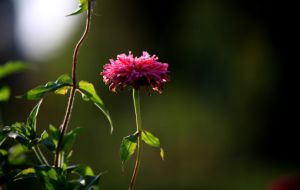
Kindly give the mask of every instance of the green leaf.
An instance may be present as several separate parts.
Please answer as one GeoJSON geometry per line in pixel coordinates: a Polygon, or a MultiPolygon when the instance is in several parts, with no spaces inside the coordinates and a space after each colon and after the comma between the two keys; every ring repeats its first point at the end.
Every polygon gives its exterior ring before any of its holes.
{"type": "Polygon", "coordinates": [[[99,96],[98,95],[92,83],[90,83],[86,81],[80,81],[78,85],[79,91],[82,95],[82,98],[87,101],[89,100],[91,101],[101,110],[108,120],[110,124],[111,130],[111,134],[113,131],[113,125],[109,112],[105,106],[103,102],[99,96]]]}
{"type": "Polygon", "coordinates": [[[162,148],[160,148],[160,155],[162,160],[165,160],[165,156],[164,149],[162,148]]]}
{"type": "Polygon", "coordinates": [[[94,173],[91,167],[86,165],[71,165],[73,166],[69,166],[67,169],[68,172],[76,173],[82,176],[94,176],[94,173]]]}
{"type": "Polygon", "coordinates": [[[55,94],[62,95],[66,95],[68,92],[72,87],[70,86],[66,86],[64,87],[63,87],[59,89],[58,88],[55,92],[55,94]]]}
{"type": "Polygon", "coordinates": [[[9,152],[8,159],[8,160],[11,165],[16,165],[23,164],[27,161],[25,153],[29,152],[28,151],[28,149],[24,146],[20,144],[18,144],[10,148],[8,152],[9,152]]]}
{"type": "Polygon", "coordinates": [[[0,158],[7,155],[8,153],[6,150],[2,149],[0,149],[0,158]]]}
{"type": "Polygon", "coordinates": [[[164,159],[164,152],[163,148],[161,148],[160,140],[151,133],[148,131],[143,130],[142,133],[142,140],[147,144],[150,146],[157,148],[160,148],[160,155],[162,159],[163,161],[164,159]]]}
{"type": "Polygon", "coordinates": [[[37,178],[41,183],[43,187],[43,189],[49,190],[66,189],[64,188],[65,184],[65,176],[60,174],[62,173],[58,171],[60,170],[59,168],[55,168],[48,166],[35,166],[37,167],[32,167],[25,169],[20,172],[14,177],[14,181],[26,178],[33,177],[37,178]]]}
{"type": "Polygon", "coordinates": [[[43,100],[42,98],[38,103],[33,109],[30,114],[28,118],[27,117],[26,127],[28,127],[33,131],[35,132],[36,130],[36,125],[37,115],[40,107],[43,100]]]}
{"type": "Polygon", "coordinates": [[[19,98],[24,98],[28,100],[37,100],[43,98],[45,94],[49,93],[50,92],[54,92],[64,87],[68,86],[72,86],[72,80],[68,75],[64,74],[65,75],[61,75],[55,82],[51,81],[44,85],[37,86],[36,88],[32,89],[23,95],[19,96],[16,97],[19,98]]]}
{"type": "Polygon", "coordinates": [[[0,102],[4,102],[9,100],[10,95],[10,91],[9,87],[5,86],[1,87],[0,88],[0,102]]]}
{"type": "Polygon", "coordinates": [[[56,150],[58,142],[59,136],[59,130],[55,127],[53,125],[49,125],[50,135],[45,139],[44,144],[50,151],[54,152],[56,150]]]}
{"type": "Polygon", "coordinates": [[[131,135],[130,135],[123,138],[120,148],[120,152],[121,158],[123,164],[133,155],[136,149],[138,136],[138,133],[136,133],[131,135]]]}
{"type": "Polygon", "coordinates": [[[1,79],[9,75],[25,69],[26,68],[28,67],[22,62],[20,61],[10,61],[5,64],[0,66],[0,79],[1,79]]]}
{"type": "Polygon", "coordinates": [[[159,139],[149,132],[144,130],[142,132],[142,140],[147,144],[153,147],[159,148],[160,147],[160,143],[159,139]]]}
{"type": "Polygon", "coordinates": [[[72,13],[66,16],[72,16],[85,12],[88,8],[88,0],[80,0],[78,9],[76,10],[72,13]]]}
{"type": "Polygon", "coordinates": [[[83,128],[78,127],[70,131],[66,134],[65,135],[63,139],[62,146],[62,151],[63,149],[66,153],[67,155],[71,150],[71,149],[76,137],[78,134],[82,129],[83,128]]]}

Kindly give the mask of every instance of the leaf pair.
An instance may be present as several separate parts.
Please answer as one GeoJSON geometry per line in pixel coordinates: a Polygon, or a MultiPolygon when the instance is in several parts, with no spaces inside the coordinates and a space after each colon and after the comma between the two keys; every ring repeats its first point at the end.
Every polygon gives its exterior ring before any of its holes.
{"type": "MultiPolygon", "coordinates": [[[[67,160],[66,158],[66,162],[70,156],[71,152],[72,146],[74,143],[76,137],[81,130],[83,128],[78,127],[74,129],[65,134],[64,138],[63,138],[61,150],[63,150],[65,153],[67,160]]],[[[49,126],[50,134],[47,139],[44,140],[44,144],[47,148],[49,150],[54,153],[57,148],[58,142],[59,137],[60,133],[58,129],[52,125],[49,126]]]]}
{"type": "Polygon", "coordinates": [[[148,131],[143,130],[141,134],[137,133],[124,137],[121,144],[120,150],[120,154],[122,162],[123,165],[127,160],[129,160],[131,157],[135,152],[137,146],[137,142],[139,137],[139,135],[141,135],[141,139],[148,145],[156,148],[160,148],[160,155],[163,160],[164,160],[164,151],[160,144],[160,140],[151,133],[148,131]]]}
{"type": "Polygon", "coordinates": [[[38,86],[30,90],[23,95],[22,96],[18,96],[18,98],[23,98],[29,100],[38,100],[42,98],[48,93],[57,91],[57,94],[65,94],[61,92],[62,88],[65,92],[66,91],[66,87],[72,87],[72,80],[68,75],[64,74],[65,75],[61,75],[55,82],[51,81],[43,85],[38,86]]]}
{"type": "MultiPolygon", "coordinates": [[[[37,100],[42,98],[47,94],[51,92],[55,92],[57,94],[63,95],[67,94],[68,90],[72,88],[73,88],[72,81],[72,80],[68,75],[64,74],[59,77],[55,82],[51,81],[43,85],[38,86],[30,90],[23,95],[17,97],[22,98],[29,100],[37,100]]],[[[81,93],[82,95],[83,100],[88,101],[92,101],[103,113],[106,117],[109,122],[111,129],[111,133],[113,130],[113,124],[108,110],[101,99],[98,95],[92,83],[90,83],[86,81],[80,81],[77,87],[77,91],[81,93]]]]}

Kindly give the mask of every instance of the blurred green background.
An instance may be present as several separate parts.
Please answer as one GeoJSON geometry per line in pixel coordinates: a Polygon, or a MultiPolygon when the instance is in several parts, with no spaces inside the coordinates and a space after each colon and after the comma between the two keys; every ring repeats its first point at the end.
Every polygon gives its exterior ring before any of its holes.
{"type": "MultiPolygon", "coordinates": [[[[121,173],[121,164],[119,156],[119,147],[122,138],[135,131],[135,122],[131,92],[126,90],[117,94],[108,91],[108,87],[103,84],[100,74],[103,65],[120,53],[126,53],[131,50],[135,55],[140,55],[144,49],[158,56],[162,62],[170,63],[171,82],[167,84],[163,95],[142,93],[141,101],[142,119],[142,126],[159,137],[166,152],[166,161],[161,161],[157,150],[149,147],[143,146],[141,169],[137,180],[136,189],[151,190],[181,189],[188,190],[265,190],[271,182],[284,175],[294,175],[299,173],[299,144],[296,126],[289,124],[288,103],[286,53],[279,27],[282,22],[274,9],[276,5],[266,1],[176,0],[178,1],[99,0],[95,10],[90,34],[86,42],[81,48],[78,63],[78,78],[94,83],[98,92],[109,109],[116,129],[113,134],[109,135],[109,126],[102,114],[90,102],[84,102],[77,95],[71,121],[70,128],[78,126],[85,128],[74,145],[73,163],[85,163],[91,165],[96,172],[107,171],[100,183],[102,189],[118,190],[127,188],[133,167],[133,159],[127,163],[125,174],[121,173]]],[[[81,34],[84,26],[84,21],[82,17],[76,21],[82,24],[74,25],[69,40],[60,42],[60,47],[45,58],[34,59],[23,53],[14,40],[5,48],[0,51],[1,63],[11,59],[23,59],[30,62],[29,69],[25,72],[13,76],[2,82],[11,85],[13,95],[18,95],[35,86],[57,78],[61,73],[70,73],[73,47],[81,34]]],[[[62,122],[68,96],[48,95],[41,108],[37,124],[40,130],[47,128],[50,123],[58,127],[62,122]]],[[[9,102],[0,105],[4,124],[8,125],[15,121],[24,121],[35,103],[12,98],[9,102]]],[[[23,188],[33,184],[22,181],[10,185],[8,189],[17,189],[21,184],[23,188]]],[[[11,1],[3,1],[0,5],[0,10],[4,8],[11,1]]],[[[40,47],[48,45],[41,42],[40,47]]],[[[2,29],[0,35],[5,35],[2,29]]]]}

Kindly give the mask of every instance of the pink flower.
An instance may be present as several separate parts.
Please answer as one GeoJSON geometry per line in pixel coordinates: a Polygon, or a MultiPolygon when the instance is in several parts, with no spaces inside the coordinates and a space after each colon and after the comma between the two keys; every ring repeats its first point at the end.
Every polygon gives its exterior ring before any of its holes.
{"type": "Polygon", "coordinates": [[[154,56],[156,55],[150,56],[147,52],[143,52],[143,55],[140,57],[134,57],[130,51],[128,55],[124,54],[118,55],[116,60],[110,59],[110,63],[103,65],[104,70],[100,73],[103,77],[103,80],[106,85],[109,85],[110,90],[114,92],[119,88],[124,88],[128,86],[138,89],[142,86],[151,87],[155,91],[162,93],[164,84],[169,81],[168,72],[168,64],[164,63],[158,62],[158,57],[154,56]]]}

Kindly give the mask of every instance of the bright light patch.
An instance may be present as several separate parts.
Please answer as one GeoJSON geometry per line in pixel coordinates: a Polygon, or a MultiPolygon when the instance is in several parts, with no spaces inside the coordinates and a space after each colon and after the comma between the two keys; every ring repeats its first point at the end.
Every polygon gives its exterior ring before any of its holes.
{"type": "Polygon", "coordinates": [[[67,13],[68,14],[78,7],[78,1],[72,0],[15,0],[14,2],[15,4],[17,17],[16,26],[16,34],[18,43],[22,50],[29,59],[34,60],[41,61],[45,61],[50,58],[52,58],[59,53],[66,40],[70,37],[81,17],[79,16],[66,17],[67,13]]]}

